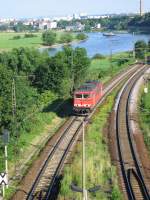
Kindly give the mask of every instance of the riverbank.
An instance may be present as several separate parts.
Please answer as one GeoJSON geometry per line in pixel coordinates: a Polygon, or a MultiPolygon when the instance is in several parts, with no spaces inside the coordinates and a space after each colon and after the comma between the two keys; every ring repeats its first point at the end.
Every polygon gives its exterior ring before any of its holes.
{"type": "Polygon", "coordinates": [[[39,48],[40,50],[49,49],[57,48],[61,48],[66,45],[71,45],[78,44],[87,40],[88,39],[80,40],[74,39],[76,40],[71,41],[73,42],[65,43],[57,43],[53,45],[49,46],[45,45],[43,45],[39,48]]]}
{"type": "MultiPolygon", "coordinates": [[[[81,48],[85,48],[87,51],[88,56],[91,58],[96,54],[101,54],[105,56],[109,56],[119,53],[127,51],[133,51],[134,45],[138,40],[143,40],[147,43],[150,39],[150,35],[146,35],[142,34],[140,35],[128,33],[123,33],[125,34],[119,33],[112,37],[103,36],[102,32],[91,32],[89,33],[85,33],[88,35],[88,39],[87,40],[83,42],[77,43],[70,45],[74,48],[78,47],[81,48]]],[[[52,48],[48,50],[49,54],[53,56],[54,55],[59,51],[63,49],[60,47],[56,47],[58,48],[52,48]]]]}
{"type": "Polygon", "coordinates": [[[34,33],[31,34],[35,37],[25,37],[26,32],[18,32],[20,33],[12,32],[0,32],[0,52],[4,51],[8,51],[14,48],[24,47],[33,48],[39,48],[43,49],[54,48],[61,47],[68,44],[73,44],[81,42],[81,40],[77,40],[76,38],[76,34],[72,32],[70,34],[72,35],[73,41],[69,43],[61,43],[59,42],[61,37],[65,32],[60,31],[56,31],[56,35],[57,35],[56,39],[56,43],[55,44],[50,46],[46,46],[41,43],[43,43],[42,38],[42,32],[38,32],[34,33]],[[18,40],[17,38],[18,36],[18,40]]]}

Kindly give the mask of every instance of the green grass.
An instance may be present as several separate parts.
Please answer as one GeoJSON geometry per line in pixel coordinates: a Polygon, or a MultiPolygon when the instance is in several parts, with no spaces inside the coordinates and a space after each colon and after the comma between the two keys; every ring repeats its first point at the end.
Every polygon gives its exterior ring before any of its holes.
{"type": "Polygon", "coordinates": [[[142,89],[142,92],[140,102],[140,111],[139,109],[140,113],[139,115],[140,117],[140,123],[144,136],[144,140],[147,147],[149,151],[150,154],[150,83],[149,83],[148,87],[149,91],[148,89],[148,94],[145,94],[142,89]]]}
{"type": "MultiPolygon", "coordinates": [[[[20,32],[22,33],[17,33],[13,32],[15,33],[5,32],[0,32],[0,51],[6,51],[10,50],[14,48],[25,47],[33,47],[38,48],[42,46],[42,32],[32,33],[34,34],[38,37],[27,38],[24,38],[25,32],[24,33],[20,32]],[[21,39],[12,39],[16,36],[21,36],[21,39]]],[[[59,40],[61,36],[64,32],[57,31],[56,34],[57,32],[57,40],[56,45],[59,40]]],[[[73,33],[72,33],[74,41],[75,39],[75,34],[73,33]]]]}
{"type": "Polygon", "coordinates": [[[127,67],[131,64],[134,63],[134,59],[132,58],[130,53],[126,52],[122,53],[119,53],[112,56],[112,63],[109,61],[111,61],[109,56],[104,57],[106,58],[98,59],[92,59],[91,64],[89,70],[89,77],[88,75],[87,79],[99,79],[104,83],[106,82],[116,74],[122,70],[123,69],[127,67]],[[124,63],[124,64],[119,65],[118,61],[119,62],[122,58],[123,59],[128,57],[129,61],[124,63]]]}
{"type": "MultiPolygon", "coordinates": [[[[96,200],[105,200],[110,198],[109,194],[105,191],[111,190],[111,200],[121,200],[122,196],[119,190],[117,176],[115,167],[111,165],[111,161],[106,140],[104,136],[104,127],[107,121],[108,116],[113,106],[114,100],[116,93],[109,96],[104,104],[100,107],[95,115],[92,120],[92,125],[88,126],[86,137],[86,188],[92,187],[96,185],[101,185],[102,189],[94,194],[88,193],[89,199],[96,200]],[[112,184],[108,183],[111,178],[112,184]]],[[[82,195],[83,194],[71,191],[70,186],[72,182],[82,188],[82,145],[79,143],[77,147],[77,152],[71,165],[65,168],[64,177],[61,187],[61,191],[58,200],[71,200],[75,199],[80,200],[82,199],[82,195]]]]}
{"type": "Polygon", "coordinates": [[[1,32],[0,35],[0,50],[9,50],[13,48],[26,47],[40,47],[42,42],[42,41],[41,37],[42,33],[36,33],[34,34],[38,37],[28,38],[24,38],[24,34],[26,33],[11,33],[1,32]],[[21,39],[13,39],[14,36],[18,36],[19,34],[21,37],[21,39]]]}

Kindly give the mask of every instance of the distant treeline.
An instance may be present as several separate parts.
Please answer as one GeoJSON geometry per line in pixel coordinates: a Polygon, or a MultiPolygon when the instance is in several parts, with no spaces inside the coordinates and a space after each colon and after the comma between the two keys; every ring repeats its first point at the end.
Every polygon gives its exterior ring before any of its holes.
{"type": "Polygon", "coordinates": [[[134,16],[130,16],[124,15],[126,16],[121,16],[117,15],[109,18],[93,19],[86,19],[69,21],[65,21],[63,20],[59,21],[58,26],[58,27],[63,28],[64,28],[67,26],[75,25],[78,22],[80,22],[85,25],[85,31],[90,31],[94,29],[98,23],[100,23],[102,28],[102,29],[107,30],[130,30],[134,29],[138,31],[140,29],[141,31],[143,27],[145,31],[146,30],[149,29],[150,25],[150,13],[146,13],[145,15],[141,16],[138,15],[134,16]]]}
{"type": "MultiPolygon", "coordinates": [[[[117,15],[112,17],[107,18],[93,19],[74,19],[70,21],[62,20],[61,19],[58,23],[58,29],[64,29],[68,26],[75,26],[79,23],[83,24],[84,26],[84,31],[89,31],[94,30],[96,29],[96,25],[100,23],[103,30],[107,29],[106,30],[110,29],[111,30],[130,30],[134,29],[138,31],[140,29],[141,31],[144,27],[144,30],[149,30],[150,24],[150,13],[147,13],[142,16],[139,15],[131,16],[124,15],[124,16],[117,15]]],[[[9,29],[16,31],[15,32],[32,31],[36,31],[40,30],[38,28],[33,26],[34,25],[25,25],[21,22],[20,22],[17,24],[13,24],[13,22],[9,25],[1,25],[0,27],[0,31],[5,31],[9,29]]]]}

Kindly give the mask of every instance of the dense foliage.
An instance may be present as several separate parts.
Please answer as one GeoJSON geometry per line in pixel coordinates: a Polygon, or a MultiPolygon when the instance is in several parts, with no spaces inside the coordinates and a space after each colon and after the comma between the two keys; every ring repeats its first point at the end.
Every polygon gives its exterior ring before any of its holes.
{"type": "Polygon", "coordinates": [[[150,42],[150,40],[147,44],[145,41],[141,40],[140,40],[136,42],[135,45],[134,50],[135,48],[135,57],[141,59],[143,59],[149,54],[150,50],[150,46],[149,48],[150,42]]]}
{"type": "Polygon", "coordinates": [[[76,50],[71,49],[73,48],[65,47],[63,52],[59,52],[53,57],[48,60],[48,62],[43,65],[40,65],[35,71],[35,76],[34,85],[41,91],[50,89],[53,91],[55,91],[64,96],[68,96],[69,92],[71,92],[73,88],[75,88],[79,86],[85,79],[85,78],[90,61],[87,56],[85,49],[79,48],[74,49],[76,50]]]}
{"type": "Polygon", "coordinates": [[[41,102],[40,101],[41,96],[47,91],[51,91],[57,94],[62,97],[61,98],[69,96],[73,88],[78,86],[82,82],[84,81],[87,71],[90,62],[84,49],[77,48],[74,50],[66,46],[63,51],[58,53],[53,57],[49,57],[48,53],[46,52],[41,53],[37,50],[24,48],[14,49],[10,52],[4,52],[0,54],[0,112],[1,116],[0,121],[0,128],[4,127],[11,128],[12,126],[12,84],[13,78],[15,82],[16,98],[17,109],[16,113],[17,121],[21,125],[24,119],[37,108],[41,102]]]}
{"type": "Polygon", "coordinates": [[[84,19],[78,20],[66,21],[62,20],[58,22],[58,27],[60,28],[64,28],[67,26],[74,26],[78,23],[84,24],[85,26],[84,30],[86,31],[90,31],[96,28],[96,25],[100,23],[102,28],[104,29],[119,30],[130,30],[135,32],[136,31],[142,31],[146,32],[149,31],[150,23],[150,13],[146,13],[145,15],[141,16],[137,15],[133,16],[122,15],[118,15],[107,18],[93,19],[84,19]]]}
{"type": "Polygon", "coordinates": [[[72,34],[70,33],[63,33],[60,38],[60,41],[58,42],[63,43],[68,43],[72,42],[73,38],[72,34]]]}
{"type": "Polygon", "coordinates": [[[42,38],[45,45],[53,45],[56,41],[56,33],[51,31],[46,31],[42,34],[42,38]]]}
{"type": "Polygon", "coordinates": [[[146,13],[145,15],[141,16],[137,15],[139,16],[135,16],[133,19],[132,18],[128,24],[129,26],[142,27],[140,28],[144,27],[148,27],[146,28],[150,27],[150,13],[146,13]]]}
{"type": "Polygon", "coordinates": [[[87,35],[83,33],[78,33],[80,34],[77,34],[76,38],[79,40],[83,40],[87,39],[88,36],[87,35]]]}

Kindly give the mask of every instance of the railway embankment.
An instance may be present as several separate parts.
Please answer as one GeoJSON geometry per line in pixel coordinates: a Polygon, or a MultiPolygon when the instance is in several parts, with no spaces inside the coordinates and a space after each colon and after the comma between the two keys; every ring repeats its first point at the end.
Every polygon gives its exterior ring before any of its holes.
{"type": "MultiPolygon", "coordinates": [[[[149,167],[149,160],[147,150],[145,146],[143,136],[139,124],[139,109],[138,105],[141,88],[144,83],[143,75],[138,76],[140,77],[136,76],[129,79],[118,95],[114,109],[111,115],[110,124],[110,142],[111,156],[112,160],[117,167],[118,171],[119,180],[119,184],[124,194],[124,199],[128,199],[131,193],[138,198],[136,199],[141,199],[141,195],[140,193],[141,187],[138,186],[139,182],[137,180],[133,179],[134,175],[132,175],[131,169],[141,176],[141,180],[144,179],[147,188],[149,191],[149,173],[148,175],[149,167]],[[129,193],[130,188],[129,185],[132,185],[132,192],[129,193]],[[142,171],[142,175],[140,175],[140,171],[142,171]],[[131,176],[129,178],[129,172],[131,176]]],[[[145,71],[144,74],[145,76],[145,71]]]]}
{"type": "Polygon", "coordinates": [[[149,125],[148,123],[149,119],[148,114],[148,109],[146,109],[146,106],[150,105],[150,101],[146,102],[147,97],[148,99],[149,94],[145,94],[144,91],[145,84],[146,74],[149,74],[150,72],[149,68],[145,73],[137,82],[134,88],[133,89],[130,100],[129,109],[130,115],[130,119],[131,127],[137,150],[142,164],[149,188],[150,190],[150,175],[149,171],[150,161],[150,155],[148,151],[150,149],[150,145],[148,142],[150,139],[149,133],[148,130],[149,125]],[[144,103],[142,106],[142,102],[144,101],[144,103]],[[146,110],[146,114],[145,112],[146,110]]]}
{"type": "Polygon", "coordinates": [[[138,101],[139,109],[138,108],[139,117],[140,127],[142,131],[144,137],[144,141],[148,150],[149,154],[149,158],[150,156],[150,91],[149,93],[150,86],[150,82],[147,82],[148,92],[146,95],[144,92],[142,87],[142,89],[140,93],[139,102],[138,101]]]}

